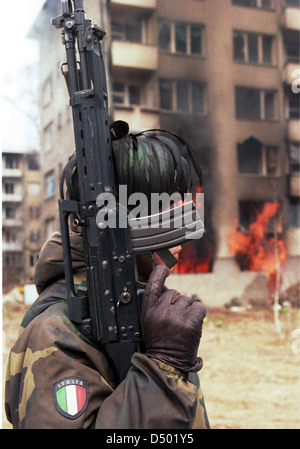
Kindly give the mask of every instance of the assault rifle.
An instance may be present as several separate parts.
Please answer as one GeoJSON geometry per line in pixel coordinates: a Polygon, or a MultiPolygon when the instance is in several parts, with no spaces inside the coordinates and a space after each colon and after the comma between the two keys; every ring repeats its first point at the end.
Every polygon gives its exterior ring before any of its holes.
{"type": "MultiPolygon", "coordinates": [[[[62,38],[66,51],[67,62],[61,66],[66,80],[72,109],[80,198],[80,202],[65,199],[62,192],[59,202],[60,219],[64,258],[65,276],[68,295],[68,316],[89,339],[104,346],[114,368],[117,382],[122,381],[126,376],[133,353],[140,350],[141,338],[139,318],[139,293],[137,289],[135,273],[135,253],[158,250],[164,251],[186,241],[186,234],[190,229],[173,227],[166,229],[163,225],[165,215],[159,214],[158,221],[162,224],[154,229],[122,227],[108,227],[101,229],[97,224],[96,218],[99,207],[97,203],[97,195],[105,193],[117,194],[117,186],[115,177],[108,112],[108,97],[105,70],[101,46],[101,42],[106,33],[103,29],[93,24],[85,15],[83,0],[61,0],[62,14],[52,19],[52,24],[57,28],[62,28],[62,38]],[[77,223],[82,228],[82,235],[87,283],[86,292],[75,292],[73,276],[68,222],[71,214],[78,216],[77,223]]],[[[199,237],[204,233],[203,225],[198,226],[200,220],[194,207],[190,213],[199,237]]],[[[121,213],[117,206],[117,214],[121,213]]]]}

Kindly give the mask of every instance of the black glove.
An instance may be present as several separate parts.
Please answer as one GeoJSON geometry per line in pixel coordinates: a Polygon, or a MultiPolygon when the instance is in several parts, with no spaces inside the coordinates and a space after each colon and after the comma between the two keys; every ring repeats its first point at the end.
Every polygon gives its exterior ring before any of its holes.
{"type": "Polygon", "coordinates": [[[146,355],[150,358],[154,358],[174,367],[179,370],[185,372],[198,372],[202,367],[203,363],[201,358],[197,357],[198,348],[202,332],[202,328],[203,320],[206,314],[205,307],[198,298],[192,298],[181,295],[178,291],[171,289],[162,293],[163,286],[169,271],[164,265],[158,265],[153,270],[146,285],[142,304],[141,323],[141,327],[146,348],[146,355]]]}

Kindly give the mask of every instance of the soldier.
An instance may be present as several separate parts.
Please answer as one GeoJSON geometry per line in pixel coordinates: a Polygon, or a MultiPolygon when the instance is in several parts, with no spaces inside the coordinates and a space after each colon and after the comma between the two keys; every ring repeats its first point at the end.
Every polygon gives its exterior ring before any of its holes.
{"type": "MultiPolygon", "coordinates": [[[[152,259],[145,255],[136,257],[139,281],[144,283],[145,289],[141,313],[141,326],[145,348],[145,353],[136,353],[132,356],[130,369],[124,381],[117,386],[114,381],[114,375],[104,348],[85,337],[68,317],[61,236],[56,232],[43,246],[35,271],[35,281],[39,297],[26,314],[21,325],[18,338],[10,353],[7,371],[5,398],[6,414],[14,428],[73,429],[91,428],[120,429],[209,429],[204,402],[197,373],[202,368],[202,359],[197,356],[206,309],[199,299],[181,295],[178,291],[164,287],[164,282],[170,271],[155,252],[152,259]]],[[[127,131],[115,134],[117,127],[111,129],[114,136],[113,147],[119,184],[130,185],[128,196],[134,191],[143,193],[177,191],[181,193],[188,191],[191,179],[187,163],[172,140],[160,136],[128,135],[127,131]]],[[[70,232],[73,271],[76,289],[86,284],[82,243],[80,233],[70,232]]],[[[79,199],[76,184],[76,158],[72,157],[62,174],[67,184],[69,198],[79,199]]],[[[171,249],[172,254],[178,254],[180,247],[171,249]]]]}

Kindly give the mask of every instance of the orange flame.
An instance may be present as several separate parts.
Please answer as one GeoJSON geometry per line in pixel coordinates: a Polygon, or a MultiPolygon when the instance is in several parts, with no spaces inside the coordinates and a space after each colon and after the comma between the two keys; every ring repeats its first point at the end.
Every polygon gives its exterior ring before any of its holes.
{"type": "Polygon", "coordinates": [[[279,203],[267,203],[264,204],[262,212],[257,214],[256,221],[250,225],[248,234],[237,230],[238,226],[238,220],[234,221],[233,226],[228,238],[229,252],[238,257],[243,259],[243,268],[248,270],[259,271],[264,271],[270,275],[276,272],[277,267],[285,262],[287,258],[287,252],[283,240],[274,238],[267,235],[267,226],[271,218],[275,216],[279,208],[279,203]]]}
{"type": "Polygon", "coordinates": [[[181,274],[202,273],[209,272],[211,267],[212,251],[209,251],[209,254],[204,258],[200,258],[196,247],[195,242],[191,241],[192,242],[185,243],[182,247],[182,251],[181,251],[178,264],[174,268],[174,273],[181,274]]]}
{"type": "MultiPolygon", "coordinates": [[[[206,253],[205,256],[199,256],[198,251],[196,246],[196,242],[191,241],[182,245],[182,251],[181,251],[178,264],[174,267],[173,272],[177,274],[182,274],[201,273],[210,272],[211,267],[212,255],[212,248],[206,249],[206,253]]],[[[193,200],[197,208],[203,207],[203,204],[201,204],[202,199],[194,195],[193,200]]],[[[198,186],[195,193],[203,193],[202,187],[198,186]]]]}

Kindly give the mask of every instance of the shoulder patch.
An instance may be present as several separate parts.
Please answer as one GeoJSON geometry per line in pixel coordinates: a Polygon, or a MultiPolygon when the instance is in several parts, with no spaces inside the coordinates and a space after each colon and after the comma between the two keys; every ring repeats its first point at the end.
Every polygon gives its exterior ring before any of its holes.
{"type": "Polygon", "coordinates": [[[86,408],[88,400],[88,385],[87,380],[76,376],[69,376],[71,377],[66,377],[59,380],[53,385],[54,400],[57,410],[64,416],[70,419],[76,419],[83,413],[86,408]]]}

